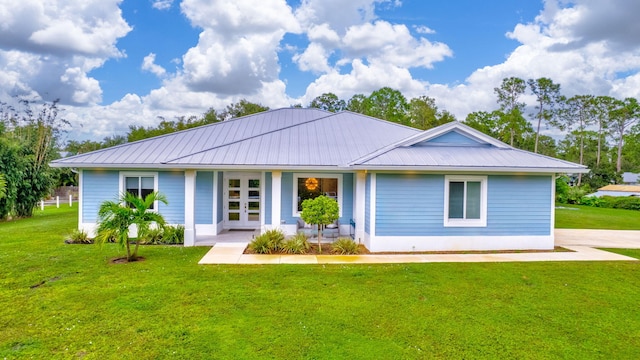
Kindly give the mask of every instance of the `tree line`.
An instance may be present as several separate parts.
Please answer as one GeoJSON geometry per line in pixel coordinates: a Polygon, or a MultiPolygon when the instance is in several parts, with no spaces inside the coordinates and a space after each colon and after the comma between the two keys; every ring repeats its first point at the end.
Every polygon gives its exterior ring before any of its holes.
{"type": "MultiPolygon", "coordinates": [[[[618,99],[609,96],[585,95],[566,96],[562,94],[560,85],[547,78],[525,79],[510,77],[504,79],[494,90],[497,105],[493,111],[474,111],[461,121],[469,126],[518,148],[586,165],[592,170],[588,175],[576,179],[577,185],[583,185],[589,191],[607,184],[620,182],[622,171],[640,172],[640,106],[635,98],[618,99]],[[528,106],[523,99],[528,96],[536,101],[528,106]],[[554,137],[543,134],[544,130],[554,129],[554,137]]],[[[37,105],[34,101],[19,99],[17,108],[0,101],[0,219],[10,215],[29,216],[34,206],[57,185],[76,185],[77,177],[70,169],[50,169],[48,163],[61,155],[74,155],[122,144],[269,110],[267,106],[242,99],[220,111],[211,108],[200,116],[181,116],[170,119],[158,117],[158,125],[148,127],[131,125],[126,135],[110,135],[101,141],[87,140],[83,141],[71,140],[62,143],[60,135],[69,129],[69,123],[60,116],[62,112],[57,101],[37,105]]],[[[384,86],[368,95],[356,94],[345,100],[332,93],[325,93],[313,99],[306,107],[322,109],[330,112],[351,111],[419,129],[426,130],[457,119],[449,112],[438,108],[435,99],[425,96],[407,99],[400,91],[384,86]]],[[[291,107],[304,107],[301,103],[291,107]]]]}

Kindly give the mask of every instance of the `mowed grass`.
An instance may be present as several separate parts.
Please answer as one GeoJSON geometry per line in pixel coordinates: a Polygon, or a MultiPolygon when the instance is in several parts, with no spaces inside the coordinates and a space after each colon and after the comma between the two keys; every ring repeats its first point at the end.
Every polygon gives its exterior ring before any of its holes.
{"type": "MultiPolygon", "coordinates": [[[[513,358],[524,359],[559,358],[580,359],[603,358],[640,359],[640,262],[459,263],[445,264],[341,265],[200,266],[196,263],[209,249],[159,246],[144,246],[140,252],[145,262],[111,265],[108,259],[122,254],[112,245],[64,245],[63,238],[76,224],[75,210],[48,208],[31,219],[0,224],[0,358],[76,359],[262,359],[332,359],[513,358]]],[[[630,255],[640,256],[640,251],[629,251],[630,255]]]]}
{"type": "Polygon", "coordinates": [[[581,229],[599,229],[622,230],[640,230],[640,211],[619,209],[603,208],[575,205],[559,204],[556,206],[555,223],[556,228],[581,229]]]}

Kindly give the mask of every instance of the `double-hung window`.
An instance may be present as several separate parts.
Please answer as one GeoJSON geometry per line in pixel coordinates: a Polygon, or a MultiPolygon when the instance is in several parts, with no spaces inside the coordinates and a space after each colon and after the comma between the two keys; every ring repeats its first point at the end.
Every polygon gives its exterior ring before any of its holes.
{"type": "Polygon", "coordinates": [[[445,176],[445,203],[444,226],[453,227],[485,227],[487,223],[487,176],[445,176]]]}
{"type": "MultiPolygon", "coordinates": [[[[144,199],[149,194],[157,190],[157,173],[133,173],[123,172],[121,175],[121,181],[122,185],[121,188],[124,192],[129,193],[144,199]]],[[[155,209],[157,204],[154,203],[150,209],[155,209]]]]}

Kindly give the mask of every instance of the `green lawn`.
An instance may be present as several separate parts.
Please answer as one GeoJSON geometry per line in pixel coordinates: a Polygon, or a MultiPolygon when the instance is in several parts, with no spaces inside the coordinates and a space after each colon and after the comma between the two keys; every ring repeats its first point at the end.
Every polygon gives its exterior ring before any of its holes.
{"type": "MultiPolygon", "coordinates": [[[[147,258],[145,262],[113,265],[107,260],[119,254],[114,246],[64,245],[62,236],[76,225],[75,211],[47,209],[32,219],[0,224],[0,358],[160,359],[164,358],[197,359],[311,358],[318,359],[506,358],[513,359],[568,358],[572,359],[611,358],[627,359],[640,358],[640,262],[546,263],[476,263],[369,265],[343,265],[197,266],[197,262],[209,248],[145,246],[139,253],[147,258]]],[[[626,253],[640,258],[640,251],[628,249],[626,253]]]]}
{"type": "Polygon", "coordinates": [[[555,224],[556,228],[583,229],[600,229],[623,230],[640,230],[640,211],[605,208],[600,208],[585,206],[561,204],[557,204],[556,209],[555,224]]]}

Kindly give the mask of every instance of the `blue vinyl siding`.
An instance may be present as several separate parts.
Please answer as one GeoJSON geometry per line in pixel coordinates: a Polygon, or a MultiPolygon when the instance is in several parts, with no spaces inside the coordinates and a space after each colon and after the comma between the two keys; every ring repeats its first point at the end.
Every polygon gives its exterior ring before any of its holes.
{"type": "Polygon", "coordinates": [[[119,196],[119,171],[107,171],[83,170],[82,181],[82,203],[83,223],[93,223],[97,221],[97,214],[101,203],[107,200],[116,201],[119,196]]]}
{"type": "Polygon", "coordinates": [[[551,176],[531,176],[497,175],[488,177],[488,192],[487,227],[444,227],[444,175],[378,174],[376,182],[376,235],[383,236],[462,236],[467,235],[490,236],[513,235],[549,235],[551,216],[551,176]]]}
{"type": "Polygon", "coordinates": [[[424,143],[449,144],[455,144],[476,145],[481,144],[477,141],[461,134],[455,131],[451,131],[435,138],[429,140],[424,143]]]}
{"type": "Polygon", "coordinates": [[[218,171],[217,188],[217,223],[221,223],[223,220],[224,213],[223,212],[223,205],[224,201],[223,196],[223,181],[224,175],[222,171],[218,171]]]}
{"type": "Polygon", "coordinates": [[[214,192],[213,185],[213,172],[206,172],[198,171],[196,177],[195,215],[195,220],[196,224],[213,224],[213,196],[214,192]]]}
{"type": "Polygon", "coordinates": [[[371,196],[371,174],[366,174],[365,189],[365,232],[369,234],[370,234],[370,218],[371,196]]]}
{"type": "Polygon", "coordinates": [[[263,211],[265,218],[265,224],[269,226],[272,222],[272,215],[271,211],[272,207],[272,172],[267,172],[265,173],[264,196],[264,207],[263,211]]]}
{"type": "Polygon", "coordinates": [[[284,220],[286,224],[296,224],[297,218],[292,217],[293,210],[292,206],[293,202],[293,173],[289,172],[283,172],[281,182],[281,219],[284,220]]]}
{"type": "Polygon", "coordinates": [[[159,204],[159,211],[163,216],[168,224],[184,224],[185,184],[185,179],[184,172],[158,172],[158,191],[166,196],[169,205],[159,204]]]}

